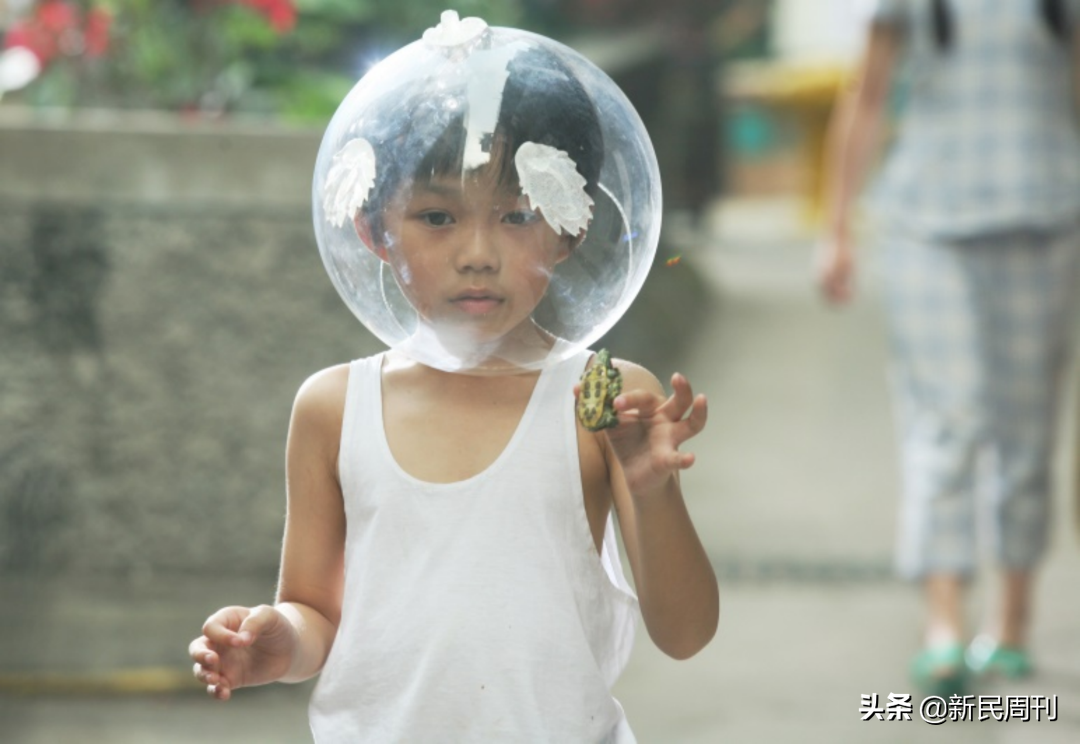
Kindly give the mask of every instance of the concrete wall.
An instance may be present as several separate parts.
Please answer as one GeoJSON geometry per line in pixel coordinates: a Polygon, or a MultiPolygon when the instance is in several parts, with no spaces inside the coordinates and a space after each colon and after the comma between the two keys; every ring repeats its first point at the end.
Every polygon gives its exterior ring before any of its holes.
{"type": "Polygon", "coordinates": [[[320,133],[252,129],[241,125],[182,126],[164,117],[115,118],[97,114],[61,123],[34,121],[18,111],[0,120],[0,567],[9,570],[95,570],[143,573],[176,569],[247,571],[276,565],[284,509],[283,450],[292,396],[307,375],[321,367],[370,353],[380,347],[338,299],[321,266],[310,223],[310,175],[320,133]]]}
{"type": "MultiPolygon", "coordinates": [[[[382,347],[347,310],[324,273],[310,223],[310,177],[321,134],[255,128],[239,123],[194,125],[163,116],[90,113],[61,121],[42,120],[31,113],[0,107],[0,571],[51,573],[73,571],[117,573],[146,578],[165,571],[273,572],[278,556],[284,509],[284,443],[293,395],[306,376],[325,366],[372,353],[382,347]]],[[[603,342],[618,355],[645,362],[664,380],[703,300],[703,289],[689,265],[677,271],[656,270],[630,313],[603,342]]]]}

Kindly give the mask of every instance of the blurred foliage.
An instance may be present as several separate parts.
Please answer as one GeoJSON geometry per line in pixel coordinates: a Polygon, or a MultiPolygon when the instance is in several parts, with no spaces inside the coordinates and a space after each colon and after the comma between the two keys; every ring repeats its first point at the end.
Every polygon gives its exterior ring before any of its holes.
{"type": "Polygon", "coordinates": [[[462,16],[481,16],[492,25],[518,25],[523,17],[524,0],[306,0],[45,0],[37,2],[20,24],[32,27],[28,38],[42,42],[48,53],[37,53],[43,64],[42,74],[17,95],[30,104],[45,107],[106,107],[167,109],[209,116],[235,112],[264,114],[299,123],[325,122],[357,79],[379,58],[420,36],[425,29],[438,24],[440,13],[450,5],[462,16]],[[108,38],[104,49],[89,53],[89,19],[95,15],[108,15],[108,38]],[[54,10],[66,5],[63,28],[40,20],[42,10],[54,10]]]}
{"type": "Polygon", "coordinates": [[[273,95],[273,105],[284,118],[301,122],[327,119],[350,88],[378,59],[421,36],[424,30],[438,23],[441,12],[452,6],[462,17],[479,16],[492,25],[517,25],[523,16],[521,0],[330,0],[295,0],[300,19],[293,32],[272,55],[263,56],[260,72],[273,95]]]}

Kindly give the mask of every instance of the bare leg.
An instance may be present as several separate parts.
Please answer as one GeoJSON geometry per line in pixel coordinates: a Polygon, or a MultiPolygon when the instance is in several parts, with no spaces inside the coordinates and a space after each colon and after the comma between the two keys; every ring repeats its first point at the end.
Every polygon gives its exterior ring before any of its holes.
{"type": "Polygon", "coordinates": [[[1032,668],[1030,660],[1024,648],[1029,627],[1034,576],[1030,570],[1009,570],[1002,575],[1002,594],[994,625],[973,640],[966,654],[966,660],[970,669],[978,675],[994,674],[1012,678],[1022,677],[1031,673],[1032,668]]]}
{"type": "Polygon", "coordinates": [[[1020,649],[1025,647],[1030,616],[1033,578],[1031,571],[1013,570],[1004,572],[1003,581],[999,625],[994,634],[1000,645],[1020,649]]]}
{"type": "Polygon", "coordinates": [[[940,646],[962,642],[964,634],[963,599],[964,593],[963,580],[959,574],[929,574],[924,585],[928,613],[926,632],[926,643],[928,647],[940,646]]]}
{"type": "Polygon", "coordinates": [[[964,583],[959,573],[935,573],[927,575],[924,584],[927,611],[926,634],[924,647],[912,660],[912,677],[923,693],[946,697],[963,692],[965,681],[964,655],[962,641],[964,633],[963,603],[964,583]]]}

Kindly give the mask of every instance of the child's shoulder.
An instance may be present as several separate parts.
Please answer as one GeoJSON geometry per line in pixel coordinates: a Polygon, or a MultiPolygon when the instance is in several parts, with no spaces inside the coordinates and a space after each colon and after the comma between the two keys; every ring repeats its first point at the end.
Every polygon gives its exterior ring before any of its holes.
{"type": "Polygon", "coordinates": [[[334,425],[340,423],[343,415],[348,385],[350,363],[343,363],[328,367],[312,374],[301,384],[294,401],[294,418],[307,420],[313,423],[320,422],[334,425]]]}
{"type": "Polygon", "coordinates": [[[623,382],[622,390],[643,389],[658,392],[663,392],[663,385],[651,371],[639,364],[625,359],[615,358],[612,363],[622,376],[623,382]]]}
{"type": "Polygon", "coordinates": [[[318,399],[344,392],[347,387],[350,367],[350,363],[346,362],[330,366],[311,374],[301,385],[297,394],[297,398],[312,399],[318,399]]]}

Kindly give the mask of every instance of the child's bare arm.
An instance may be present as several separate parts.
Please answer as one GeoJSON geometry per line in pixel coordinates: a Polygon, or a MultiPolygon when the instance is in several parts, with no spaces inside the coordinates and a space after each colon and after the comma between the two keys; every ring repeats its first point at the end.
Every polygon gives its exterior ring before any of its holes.
{"type": "Polygon", "coordinates": [[[277,600],[273,606],[223,608],[205,622],[202,637],[194,640],[188,650],[195,663],[195,676],[208,685],[208,692],[219,699],[229,700],[233,689],[277,681],[292,682],[308,678],[321,670],[334,638],[340,614],[345,520],[336,467],[347,367],[337,367],[320,373],[307,380],[297,396],[290,425],[287,453],[288,507],[277,600]]]}
{"type": "Polygon", "coordinates": [[[657,378],[639,366],[620,362],[625,392],[614,401],[620,423],[605,434],[612,495],[634,577],[646,628],[659,648],[674,658],[688,658],[701,650],[715,634],[719,612],[718,586],[712,567],[689,516],[680,488],[679,471],[693,465],[694,454],[678,452],[678,447],[703,429],[707,417],[705,396],[694,397],[687,379],[680,375],[673,376],[673,396],[667,397],[657,378]]]}
{"type": "Polygon", "coordinates": [[[301,634],[304,643],[296,656],[287,681],[298,681],[314,675],[321,669],[332,644],[340,618],[343,583],[345,531],[346,526],[343,500],[337,474],[337,462],[349,366],[342,365],[321,372],[308,380],[298,394],[291,423],[287,448],[287,472],[288,506],[277,601],[297,626],[309,632],[301,634]]]}

